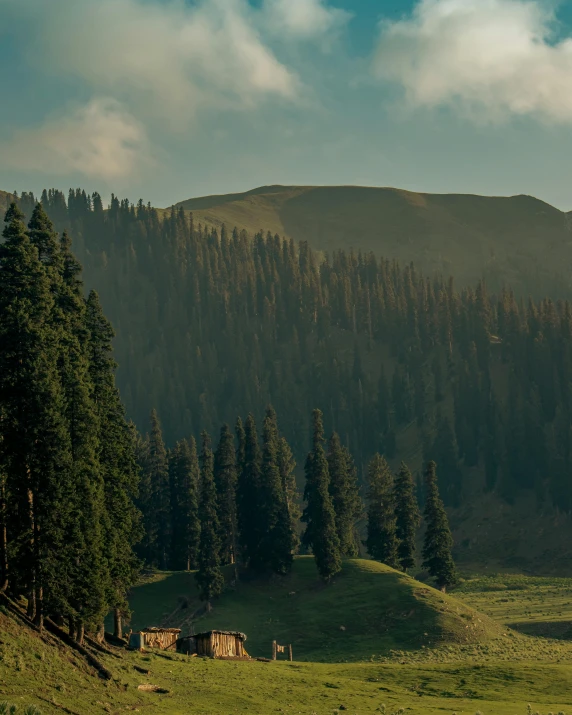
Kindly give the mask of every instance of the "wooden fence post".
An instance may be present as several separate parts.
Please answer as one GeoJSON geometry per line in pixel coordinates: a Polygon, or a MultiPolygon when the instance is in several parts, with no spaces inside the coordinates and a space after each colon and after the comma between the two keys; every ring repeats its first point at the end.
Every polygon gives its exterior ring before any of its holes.
{"type": "Polygon", "coordinates": [[[277,644],[276,640],[273,640],[272,643],[272,660],[276,660],[277,658],[277,644]]]}
{"type": "Polygon", "coordinates": [[[290,644],[289,643],[288,648],[289,661],[293,661],[293,654],[292,645],[290,644]]]}

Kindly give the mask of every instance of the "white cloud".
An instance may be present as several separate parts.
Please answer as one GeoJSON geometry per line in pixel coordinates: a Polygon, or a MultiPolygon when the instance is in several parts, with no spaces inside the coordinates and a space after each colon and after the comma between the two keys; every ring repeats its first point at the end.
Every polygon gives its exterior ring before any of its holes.
{"type": "Polygon", "coordinates": [[[572,122],[572,38],[554,40],[554,16],[550,7],[535,0],[421,0],[409,18],[394,22],[382,22],[379,47],[375,60],[375,71],[378,77],[403,85],[408,103],[413,107],[453,105],[477,120],[501,120],[513,115],[531,115],[544,120],[559,122],[572,122]]]}
{"type": "Polygon", "coordinates": [[[350,20],[351,14],[342,9],[329,7],[323,0],[265,0],[263,7],[268,28],[276,33],[302,39],[308,39],[330,35],[334,35],[350,20]]]}
{"type": "Polygon", "coordinates": [[[28,60],[36,68],[60,76],[76,76],[96,93],[113,96],[128,104],[137,115],[159,119],[167,127],[184,128],[200,109],[215,107],[239,108],[252,107],[267,95],[293,102],[299,90],[299,81],[294,73],[281,63],[262,39],[256,28],[256,14],[245,0],[202,0],[192,7],[181,0],[96,0],[0,0],[0,6],[4,5],[21,17],[26,14],[24,43],[28,60]]]}
{"type": "Polygon", "coordinates": [[[107,98],[95,98],[87,104],[68,113],[50,118],[41,126],[17,130],[8,142],[0,142],[0,161],[4,166],[18,170],[30,170],[62,175],[72,172],[98,179],[111,180],[130,176],[150,162],[149,149],[145,132],[141,125],[114,100],[107,98]]]}

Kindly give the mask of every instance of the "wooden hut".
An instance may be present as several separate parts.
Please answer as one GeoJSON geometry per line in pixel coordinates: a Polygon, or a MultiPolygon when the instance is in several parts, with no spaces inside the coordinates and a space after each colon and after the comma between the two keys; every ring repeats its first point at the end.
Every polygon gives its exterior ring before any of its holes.
{"type": "Polygon", "coordinates": [[[219,659],[248,659],[250,658],[245,649],[244,644],[246,640],[246,635],[240,632],[213,630],[208,632],[192,635],[187,637],[179,638],[176,643],[177,652],[189,655],[204,656],[219,659]]]}
{"type": "Polygon", "coordinates": [[[129,647],[136,650],[142,650],[146,648],[166,649],[175,648],[177,639],[182,629],[150,627],[142,630],[138,633],[131,633],[129,641],[129,647]]]}

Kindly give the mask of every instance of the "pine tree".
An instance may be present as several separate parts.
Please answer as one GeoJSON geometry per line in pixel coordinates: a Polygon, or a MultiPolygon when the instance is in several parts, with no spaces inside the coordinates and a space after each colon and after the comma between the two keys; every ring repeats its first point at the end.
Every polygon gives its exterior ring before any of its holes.
{"type": "Polygon", "coordinates": [[[295,542],[285,491],[283,487],[279,465],[279,437],[276,413],[270,406],[266,412],[263,428],[263,441],[261,471],[261,485],[259,498],[260,512],[259,517],[261,525],[261,539],[259,551],[261,568],[270,570],[278,574],[285,574],[290,570],[293,560],[293,550],[295,542]]]}
{"type": "Polygon", "coordinates": [[[31,234],[41,238],[40,245],[50,246],[51,263],[59,268],[59,281],[54,283],[57,294],[53,317],[59,337],[59,372],[65,400],[64,414],[70,439],[72,457],[70,480],[74,490],[67,496],[74,513],[65,538],[68,562],[74,565],[68,581],[72,587],[70,597],[75,612],[76,634],[81,641],[82,630],[87,626],[100,628],[114,594],[109,566],[114,556],[106,552],[105,534],[112,528],[105,498],[103,470],[100,460],[100,422],[90,367],[90,349],[88,319],[81,278],[81,267],[71,252],[71,242],[66,232],[62,237],[57,258],[52,225],[40,205],[34,210],[30,224],[31,234]]]}
{"type": "Polygon", "coordinates": [[[234,564],[236,560],[237,544],[237,521],[236,498],[237,481],[236,458],[233,435],[228,425],[224,424],[221,430],[220,439],[214,458],[214,475],[217,492],[218,513],[220,528],[221,550],[221,561],[225,564],[234,564]]]}
{"type": "Polygon", "coordinates": [[[199,493],[200,474],[195,441],[192,437],[190,443],[186,440],[179,441],[169,456],[169,472],[172,498],[171,505],[172,538],[171,555],[172,568],[176,570],[190,570],[196,566],[200,534],[199,507],[198,501],[199,493]]]}
{"type": "Polygon", "coordinates": [[[65,560],[65,534],[73,519],[70,497],[73,493],[71,445],[65,418],[65,396],[61,386],[58,365],[60,339],[52,318],[55,302],[54,288],[55,278],[48,273],[26,232],[21,211],[12,203],[6,215],[5,241],[0,247],[0,346],[0,401],[2,412],[0,444],[6,492],[9,496],[8,524],[14,546],[11,561],[14,589],[28,597],[28,613],[41,628],[45,612],[64,613],[71,609],[68,573],[69,565],[65,560]]]}
{"type": "Polygon", "coordinates": [[[332,498],[336,524],[336,530],[339,537],[341,556],[355,557],[359,554],[356,539],[355,525],[362,512],[362,507],[357,479],[357,472],[349,451],[342,445],[338,434],[334,432],[329,440],[327,457],[330,480],[329,490],[332,498]]]}
{"type": "Polygon", "coordinates": [[[261,458],[255,421],[253,415],[249,414],[246,421],[244,443],[244,456],[242,460],[242,467],[239,477],[237,489],[238,520],[243,559],[247,565],[256,566],[259,561],[259,547],[261,535],[259,498],[261,479],[260,474],[261,458]]]}
{"type": "Polygon", "coordinates": [[[313,425],[312,448],[307,457],[305,467],[306,482],[304,496],[307,503],[302,516],[302,521],[307,524],[302,539],[303,544],[312,549],[320,576],[327,582],[340,571],[342,566],[339,540],[336,529],[333,501],[329,492],[329,477],[328,464],[323,445],[324,441],[323,416],[321,410],[315,409],[313,413],[313,425]]]}
{"type": "Polygon", "coordinates": [[[394,496],[396,523],[396,534],[398,542],[398,556],[401,567],[404,572],[413,567],[415,563],[416,534],[420,523],[420,515],[415,492],[415,487],[412,475],[406,464],[402,462],[394,484],[394,496]]]}
{"type": "Polygon", "coordinates": [[[214,466],[214,459],[209,435],[204,431],[201,436],[202,445],[200,461],[201,471],[200,520],[201,524],[200,539],[196,580],[199,587],[201,600],[209,601],[221,594],[224,588],[224,577],[220,568],[220,527],[217,514],[217,498],[213,472],[214,466]]]}
{"type": "Polygon", "coordinates": [[[166,570],[171,538],[170,509],[170,497],[167,453],[163,439],[161,427],[156,410],[152,410],[151,417],[151,430],[148,442],[147,469],[148,469],[151,493],[151,502],[148,506],[149,510],[146,515],[146,527],[150,533],[149,551],[147,555],[148,563],[166,570]]]}
{"type": "Polygon", "coordinates": [[[286,500],[291,526],[291,531],[293,538],[293,553],[297,553],[300,541],[297,532],[298,525],[302,512],[300,505],[300,495],[297,488],[295,472],[296,464],[291,447],[284,436],[280,436],[278,446],[278,467],[280,472],[282,487],[286,500]]]}
{"type": "Polygon", "coordinates": [[[398,543],[396,532],[396,526],[395,507],[393,493],[393,477],[389,466],[384,458],[376,453],[368,465],[368,473],[369,487],[368,491],[367,536],[365,544],[371,557],[393,568],[399,568],[398,543]]]}
{"type": "Polygon", "coordinates": [[[437,587],[444,591],[449,587],[455,585],[457,578],[455,566],[452,555],[453,540],[444,506],[439,494],[435,462],[431,461],[428,465],[425,476],[425,502],[424,517],[426,524],[423,552],[423,567],[428,569],[430,574],[435,580],[437,587]]]}

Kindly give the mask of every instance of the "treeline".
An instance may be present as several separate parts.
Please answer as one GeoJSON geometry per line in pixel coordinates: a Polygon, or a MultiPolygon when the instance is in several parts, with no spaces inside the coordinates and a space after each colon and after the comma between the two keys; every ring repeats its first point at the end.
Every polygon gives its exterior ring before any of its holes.
{"type": "MultiPolygon", "coordinates": [[[[322,412],[317,409],[312,412],[312,438],[305,464],[304,506],[302,512],[294,474],[296,464],[289,444],[279,430],[276,412],[270,406],[266,412],[260,436],[252,413],[236,422],[234,435],[227,423],[221,428],[219,442],[213,452],[210,434],[202,432],[199,450],[194,438],[179,441],[171,451],[166,449],[156,411],[151,412],[151,431],[139,444],[141,475],[140,505],[146,529],[139,553],[148,565],[163,569],[186,570],[196,569],[201,598],[208,601],[221,594],[224,588],[223,566],[234,567],[234,579],[239,578],[239,568],[261,573],[288,574],[298,549],[313,554],[320,577],[327,582],[341,570],[343,557],[356,557],[361,553],[360,522],[365,514],[354,460],[335,432],[325,441],[322,412]],[[305,525],[299,538],[300,521],[305,525]]],[[[367,539],[362,542],[371,557],[403,572],[415,566],[416,535],[421,522],[412,474],[403,462],[395,479],[385,459],[376,453],[368,468],[367,539]]],[[[451,552],[453,543],[444,508],[438,492],[434,461],[428,465],[425,486],[425,542],[422,562],[440,589],[455,584],[456,578],[451,552]]]]}
{"type": "MultiPolygon", "coordinates": [[[[572,312],[569,302],[517,300],[509,288],[493,297],[482,282],[472,289],[457,290],[451,278],[422,276],[413,265],[404,266],[370,255],[339,252],[321,258],[308,245],[261,233],[251,239],[243,232],[211,229],[194,223],[182,210],[160,213],[152,207],[113,198],[106,212],[99,196],[72,189],[67,199],[58,191],[45,192],[41,202],[60,228],[71,227],[91,284],[96,285],[117,330],[118,380],[130,415],[141,426],[154,405],[162,416],[168,444],[204,428],[210,433],[249,409],[260,420],[266,404],[273,404],[280,415],[282,430],[299,462],[306,452],[305,419],[316,405],[322,408],[327,421],[354,453],[362,481],[369,458],[379,450],[389,458],[405,453],[417,469],[431,456],[439,463],[443,496],[447,505],[460,504],[470,468],[479,468],[485,488],[512,500],[523,490],[533,490],[540,502],[550,502],[562,511],[572,512],[572,390],[572,312]]],[[[18,200],[28,213],[36,198],[24,193],[18,200]]]]}
{"type": "Polygon", "coordinates": [[[103,637],[103,618],[113,609],[118,616],[127,609],[126,594],[137,576],[139,563],[132,549],[141,536],[140,517],[133,501],[137,493],[136,432],[126,419],[115,381],[115,364],[112,354],[113,330],[104,315],[95,291],[85,298],[80,265],[72,253],[70,240],[66,232],[59,238],[41,203],[34,206],[27,228],[21,210],[13,203],[5,217],[4,241],[0,246],[0,590],[14,599],[27,599],[27,615],[42,630],[46,616],[60,625],[68,624],[70,635],[82,644],[86,629],[103,637]]]}

